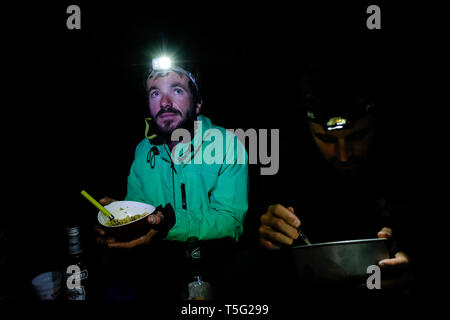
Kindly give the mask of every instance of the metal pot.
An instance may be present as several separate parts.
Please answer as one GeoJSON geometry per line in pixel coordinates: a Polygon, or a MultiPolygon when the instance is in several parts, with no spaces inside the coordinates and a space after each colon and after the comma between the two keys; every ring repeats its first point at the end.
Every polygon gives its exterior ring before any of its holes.
{"type": "Polygon", "coordinates": [[[381,238],[369,239],[330,242],[292,247],[291,250],[293,257],[296,273],[299,279],[315,282],[338,282],[359,281],[369,276],[368,267],[372,265],[378,265],[379,261],[390,257],[389,250],[390,243],[389,239],[381,238]]]}

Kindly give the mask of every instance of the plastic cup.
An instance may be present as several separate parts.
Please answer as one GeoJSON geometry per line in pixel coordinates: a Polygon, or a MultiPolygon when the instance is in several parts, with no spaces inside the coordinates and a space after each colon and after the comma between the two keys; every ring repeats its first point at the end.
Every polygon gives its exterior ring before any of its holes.
{"type": "Polygon", "coordinates": [[[61,287],[62,273],[57,271],[53,271],[49,272],[43,273],[37,276],[32,280],[32,284],[40,300],[56,300],[60,295],[61,291],[61,287]]]}

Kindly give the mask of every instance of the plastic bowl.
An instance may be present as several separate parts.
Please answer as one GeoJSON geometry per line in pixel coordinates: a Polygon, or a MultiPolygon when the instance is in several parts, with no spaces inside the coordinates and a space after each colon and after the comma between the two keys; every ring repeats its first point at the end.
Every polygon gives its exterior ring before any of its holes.
{"type": "Polygon", "coordinates": [[[292,248],[292,252],[296,273],[298,278],[312,282],[321,282],[325,283],[334,282],[354,281],[357,282],[367,278],[370,275],[367,270],[370,265],[378,265],[379,261],[390,257],[389,250],[390,240],[383,238],[368,239],[321,243],[317,244],[297,246],[292,248]]]}
{"type": "Polygon", "coordinates": [[[125,241],[135,239],[147,233],[150,229],[150,225],[147,220],[147,217],[155,211],[155,207],[149,204],[132,201],[115,201],[104,207],[118,220],[123,219],[128,216],[132,216],[145,213],[145,216],[133,221],[117,226],[107,226],[106,224],[109,218],[99,211],[97,217],[98,221],[105,231],[107,236],[110,236],[118,240],[125,241]]]}

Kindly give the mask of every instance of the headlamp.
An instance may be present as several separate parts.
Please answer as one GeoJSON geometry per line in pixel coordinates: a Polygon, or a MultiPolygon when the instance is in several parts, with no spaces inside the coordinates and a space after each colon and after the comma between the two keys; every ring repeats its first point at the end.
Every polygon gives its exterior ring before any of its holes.
{"type": "Polygon", "coordinates": [[[177,66],[173,66],[172,60],[168,57],[164,56],[162,57],[152,59],[152,67],[147,79],[151,78],[154,74],[164,72],[168,72],[173,71],[182,73],[186,75],[191,81],[194,85],[198,93],[199,90],[197,82],[195,78],[192,74],[192,73],[182,68],[177,66]]]}
{"type": "Polygon", "coordinates": [[[351,110],[344,111],[338,112],[334,112],[307,110],[306,114],[310,121],[315,122],[320,124],[328,131],[343,129],[351,127],[355,122],[366,114],[370,112],[375,103],[371,102],[356,107],[351,110]]]}
{"type": "Polygon", "coordinates": [[[172,63],[170,58],[163,56],[165,57],[161,57],[152,59],[152,69],[156,71],[165,70],[167,70],[171,68],[172,63]]]}
{"type": "Polygon", "coordinates": [[[348,119],[341,117],[333,117],[329,119],[326,124],[326,129],[329,131],[335,130],[344,128],[349,123],[348,119]]]}

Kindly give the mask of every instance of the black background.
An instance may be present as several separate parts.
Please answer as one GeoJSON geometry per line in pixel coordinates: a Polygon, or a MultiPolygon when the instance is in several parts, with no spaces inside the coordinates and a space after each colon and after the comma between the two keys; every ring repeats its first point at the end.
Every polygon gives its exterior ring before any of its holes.
{"type": "MultiPolygon", "coordinates": [[[[409,129],[416,124],[421,112],[427,62],[433,60],[434,33],[429,32],[430,25],[423,22],[433,8],[416,5],[379,4],[382,12],[382,30],[367,30],[366,25],[368,3],[352,4],[317,2],[313,4],[288,4],[279,2],[233,3],[229,2],[185,3],[62,1],[58,3],[22,4],[4,12],[9,15],[6,39],[10,44],[3,50],[10,59],[4,59],[3,66],[12,74],[9,78],[14,87],[8,92],[14,96],[4,108],[10,110],[4,120],[4,128],[12,121],[14,128],[6,129],[3,135],[8,152],[4,156],[7,189],[15,211],[8,216],[14,240],[26,252],[29,276],[53,267],[67,251],[64,226],[75,223],[82,224],[86,235],[91,235],[97,212],[79,193],[83,188],[96,198],[106,195],[120,200],[126,195],[126,180],[137,143],[144,137],[144,118],[149,116],[143,83],[152,55],[163,46],[196,64],[200,72],[205,114],[216,124],[228,128],[279,128],[282,135],[295,127],[300,116],[298,104],[298,82],[301,69],[319,53],[351,52],[368,61],[367,73],[373,68],[382,68],[385,76],[385,97],[400,152],[409,160],[404,163],[417,178],[423,175],[420,155],[411,155],[413,148],[426,149],[429,145],[419,132],[409,129]],[[81,7],[81,30],[67,30],[66,25],[66,7],[75,3],[81,7]]],[[[260,189],[258,168],[257,164],[250,167],[250,183],[260,189]]]]}

